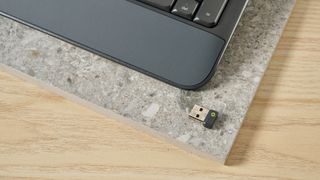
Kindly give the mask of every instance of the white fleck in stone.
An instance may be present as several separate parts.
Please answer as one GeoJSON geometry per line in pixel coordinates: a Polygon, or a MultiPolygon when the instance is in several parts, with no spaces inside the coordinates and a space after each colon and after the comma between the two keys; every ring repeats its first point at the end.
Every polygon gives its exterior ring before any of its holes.
{"type": "Polygon", "coordinates": [[[223,140],[223,144],[226,145],[227,144],[227,140],[223,140]]]}
{"type": "Polygon", "coordinates": [[[259,83],[261,78],[259,77],[255,77],[253,81],[256,83],[259,83]]]}
{"type": "Polygon", "coordinates": [[[160,106],[158,104],[152,103],[146,111],[142,112],[142,114],[143,116],[151,118],[152,117],[156,115],[160,108],[160,106]]]}
{"type": "Polygon", "coordinates": [[[247,71],[243,71],[242,74],[242,76],[247,78],[251,76],[253,74],[251,72],[247,71]]]}
{"type": "Polygon", "coordinates": [[[191,136],[191,134],[185,134],[181,136],[176,139],[178,140],[185,143],[186,142],[190,140],[191,136]]]}
{"type": "Polygon", "coordinates": [[[185,111],[188,115],[189,112],[189,110],[188,106],[185,110],[185,111]]]}

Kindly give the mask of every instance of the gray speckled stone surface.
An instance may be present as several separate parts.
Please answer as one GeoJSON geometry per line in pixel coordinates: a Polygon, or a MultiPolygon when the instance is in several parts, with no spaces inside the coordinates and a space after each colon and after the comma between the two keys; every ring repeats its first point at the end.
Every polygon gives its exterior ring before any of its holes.
{"type": "Polygon", "coordinates": [[[219,161],[224,162],[227,157],[244,119],[245,115],[252,100],[293,7],[296,0],[279,0],[275,1],[253,0],[249,4],[230,45],[215,76],[208,84],[198,91],[187,91],[181,90],[127,68],[49,36],[8,19],[0,16],[0,62],[48,83],[115,112],[189,145],[196,149],[209,154],[219,161]],[[195,103],[210,108],[224,111],[222,116],[211,131],[206,129],[198,122],[188,118],[188,113],[195,103]]]}

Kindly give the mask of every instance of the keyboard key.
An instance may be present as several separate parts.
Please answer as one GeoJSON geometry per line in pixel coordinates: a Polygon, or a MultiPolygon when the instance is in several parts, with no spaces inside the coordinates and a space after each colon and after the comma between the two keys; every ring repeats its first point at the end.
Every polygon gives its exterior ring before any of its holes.
{"type": "Polygon", "coordinates": [[[195,18],[194,17],[194,22],[195,22],[204,26],[208,27],[212,27],[216,25],[218,25],[217,24],[228,1],[229,0],[203,0],[202,5],[201,5],[195,18]]]}
{"type": "Polygon", "coordinates": [[[175,1],[176,0],[138,0],[140,1],[148,4],[155,7],[169,12],[171,9],[175,1]]]}
{"type": "Polygon", "coordinates": [[[177,0],[177,1],[172,11],[172,13],[187,19],[192,20],[199,4],[198,1],[194,0],[177,0]]]}

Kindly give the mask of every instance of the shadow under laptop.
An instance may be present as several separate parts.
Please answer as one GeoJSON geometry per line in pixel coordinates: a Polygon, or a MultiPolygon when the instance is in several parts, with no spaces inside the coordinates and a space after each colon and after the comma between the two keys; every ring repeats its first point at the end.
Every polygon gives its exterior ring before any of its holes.
{"type": "MultiPolygon", "coordinates": [[[[278,37],[279,32],[274,32],[275,26],[277,26],[278,19],[285,16],[286,12],[272,12],[272,6],[264,1],[249,1],[249,3],[230,43],[213,78],[206,85],[199,89],[199,91],[206,91],[218,88],[232,82],[236,77],[240,80],[247,81],[250,77],[264,73],[264,68],[259,68],[269,62],[265,60],[270,58],[263,50],[266,48],[275,48],[273,47],[268,47],[269,42],[278,37]],[[259,67],[252,67],[257,66],[259,67]]],[[[282,1],[283,5],[281,2],[269,2],[272,3],[279,3],[279,6],[286,6],[287,2],[282,1]]]]}

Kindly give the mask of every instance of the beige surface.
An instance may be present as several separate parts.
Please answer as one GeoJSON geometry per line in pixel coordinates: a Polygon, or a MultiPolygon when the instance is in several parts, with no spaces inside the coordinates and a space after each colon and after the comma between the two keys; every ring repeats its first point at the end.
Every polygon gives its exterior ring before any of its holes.
{"type": "Polygon", "coordinates": [[[228,166],[223,166],[187,153],[169,144],[151,137],[126,125],[74,103],[4,71],[0,71],[0,178],[61,178],[68,179],[72,178],[149,179],[260,179],[319,179],[320,175],[320,49],[320,0],[305,0],[298,3],[252,106],[228,161],[228,166]]]}

